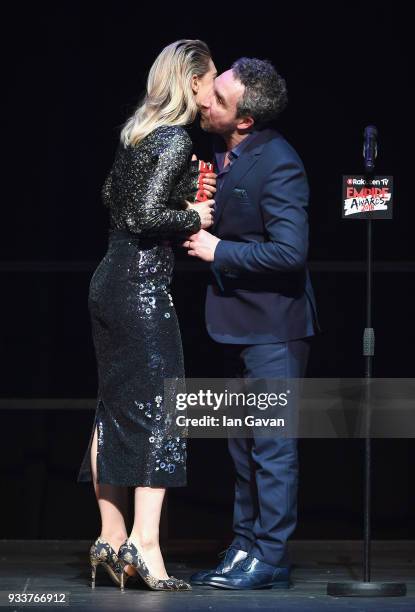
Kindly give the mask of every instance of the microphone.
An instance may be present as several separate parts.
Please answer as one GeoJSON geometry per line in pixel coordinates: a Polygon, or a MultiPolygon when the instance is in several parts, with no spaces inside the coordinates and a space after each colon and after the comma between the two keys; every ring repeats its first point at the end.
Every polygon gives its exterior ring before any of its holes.
{"type": "Polygon", "coordinates": [[[365,169],[368,173],[373,171],[375,166],[375,160],[377,156],[377,140],[378,132],[375,126],[371,125],[366,127],[364,131],[364,140],[363,155],[364,159],[365,169]]]}

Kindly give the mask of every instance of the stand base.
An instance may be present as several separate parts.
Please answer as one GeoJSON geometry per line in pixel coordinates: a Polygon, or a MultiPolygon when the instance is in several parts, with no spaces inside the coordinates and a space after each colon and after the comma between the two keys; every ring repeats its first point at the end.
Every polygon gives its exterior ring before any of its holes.
{"type": "Polygon", "coordinates": [[[405,596],[407,591],[405,583],[371,582],[339,582],[335,583],[328,583],[327,588],[327,595],[338,597],[384,597],[405,596]]]}

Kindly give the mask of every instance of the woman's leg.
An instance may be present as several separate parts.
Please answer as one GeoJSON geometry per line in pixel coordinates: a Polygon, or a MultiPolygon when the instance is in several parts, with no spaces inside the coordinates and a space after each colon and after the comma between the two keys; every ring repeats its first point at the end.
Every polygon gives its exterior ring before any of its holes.
{"type": "Polygon", "coordinates": [[[165,568],[164,563],[159,544],[159,528],[160,518],[163,501],[165,494],[165,488],[141,487],[135,487],[135,499],[134,522],[129,539],[133,542],[145,561],[151,575],[159,579],[165,579],[169,578],[165,568]]]}
{"type": "Polygon", "coordinates": [[[98,504],[101,517],[101,532],[100,536],[109,543],[117,553],[120,546],[127,537],[127,532],[125,522],[128,506],[128,487],[97,483],[97,428],[95,428],[93,440],[91,447],[91,464],[94,488],[98,504]]]}

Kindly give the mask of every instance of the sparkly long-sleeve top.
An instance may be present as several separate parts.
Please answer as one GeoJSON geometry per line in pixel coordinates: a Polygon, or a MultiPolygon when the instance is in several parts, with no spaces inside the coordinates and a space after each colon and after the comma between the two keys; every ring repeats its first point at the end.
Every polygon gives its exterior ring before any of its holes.
{"type": "Polygon", "coordinates": [[[198,162],[191,162],[192,148],[192,141],[185,128],[178,126],[160,126],[154,130],[136,146],[130,145],[126,147],[120,143],[110,172],[106,179],[102,189],[103,204],[110,209],[110,229],[126,229],[143,237],[163,235],[164,236],[189,235],[199,231],[201,224],[200,217],[195,210],[183,210],[185,198],[192,201],[197,190],[198,162]]]}

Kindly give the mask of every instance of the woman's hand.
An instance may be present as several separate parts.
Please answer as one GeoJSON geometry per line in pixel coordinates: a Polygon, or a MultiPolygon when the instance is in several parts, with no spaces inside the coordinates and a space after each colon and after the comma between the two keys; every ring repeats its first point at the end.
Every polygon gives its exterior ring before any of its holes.
{"type": "MultiPolygon", "coordinates": [[[[203,182],[204,190],[208,198],[212,198],[216,192],[216,181],[217,175],[214,173],[202,173],[204,174],[203,178],[203,182]]],[[[197,161],[197,156],[193,153],[191,160],[193,161],[197,161]]]]}
{"type": "Polygon", "coordinates": [[[187,209],[195,210],[199,214],[201,221],[201,229],[208,229],[213,223],[213,208],[215,203],[216,202],[212,199],[199,203],[193,204],[187,201],[187,209]]]}
{"type": "Polygon", "coordinates": [[[204,173],[203,180],[202,178],[205,193],[206,193],[209,198],[213,198],[217,190],[216,187],[216,181],[217,175],[214,173],[204,173]]]}

